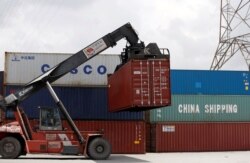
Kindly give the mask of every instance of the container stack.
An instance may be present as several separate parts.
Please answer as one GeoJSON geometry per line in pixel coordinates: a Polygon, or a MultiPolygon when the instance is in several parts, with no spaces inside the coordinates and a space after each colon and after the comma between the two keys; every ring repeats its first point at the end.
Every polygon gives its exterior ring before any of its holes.
{"type": "MultiPolygon", "coordinates": [[[[104,137],[112,144],[112,153],[146,153],[145,140],[145,124],[143,112],[126,112],[112,113],[108,112],[107,95],[107,74],[113,73],[120,60],[118,55],[108,55],[102,54],[95,57],[84,64],[73,70],[68,74],[61,78],[52,85],[55,91],[67,109],[73,119],[80,130],[100,130],[104,132],[104,137]]],[[[14,92],[33,79],[72,55],[72,54],[39,53],[8,53],[7,51],[5,58],[5,80],[4,78],[5,89],[4,93],[7,95],[14,92]]],[[[46,87],[21,103],[21,106],[27,114],[33,125],[37,125],[37,121],[39,117],[39,106],[56,106],[46,87]]],[[[6,118],[12,118],[13,116],[11,112],[7,112],[6,118]]]]}
{"type": "Polygon", "coordinates": [[[250,73],[241,71],[215,71],[193,70],[171,70],[171,77],[172,106],[158,109],[150,111],[148,119],[151,122],[147,124],[147,151],[160,152],[170,152],[179,151],[183,152],[188,151],[215,151],[238,150],[250,150],[250,112],[249,108],[250,104],[250,100],[249,81],[250,73]]]}
{"type": "MultiPolygon", "coordinates": [[[[146,112],[146,117],[143,112],[131,112],[125,111],[112,113],[108,111],[108,100],[109,90],[111,87],[107,88],[107,74],[112,74],[117,66],[120,62],[119,55],[106,55],[102,54],[95,57],[86,63],[71,71],[71,72],[52,84],[56,93],[64,104],[73,119],[80,130],[100,130],[104,132],[104,136],[112,144],[112,153],[145,153],[147,147],[147,151],[159,152],[190,151],[203,151],[250,150],[250,112],[249,108],[250,100],[249,79],[250,73],[241,71],[215,71],[193,70],[174,70],[170,71],[171,81],[171,106],[164,107],[146,112]]],[[[6,53],[5,60],[5,73],[3,94],[7,95],[14,92],[30,81],[62,61],[73,54],[37,53],[12,53],[6,53]]],[[[39,106],[56,106],[47,89],[45,88],[24,101],[21,105],[30,119],[32,125],[37,125],[39,116],[39,106]]],[[[119,111],[118,108],[127,109],[130,105],[114,106],[113,111],[119,111]]],[[[145,74],[137,72],[133,73],[137,82],[137,75],[144,77],[147,76],[148,70],[145,74]]],[[[145,91],[143,86],[143,91],[138,91],[135,86],[134,92],[128,94],[133,96],[145,91]]],[[[13,118],[12,112],[7,112],[6,117],[13,118]]],[[[112,86],[112,90],[120,90],[120,85],[116,89],[112,86]]],[[[122,100],[128,97],[120,94],[122,100]]],[[[127,84],[124,79],[120,83],[127,84]]],[[[145,85],[149,82],[141,82],[145,85]]],[[[142,107],[138,110],[143,110],[143,104],[142,107]]],[[[160,71],[163,75],[165,71],[160,71]]],[[[117,101],[112,101],[114,105],[117,101]]],[[[67,128],[67,123],[63,123],[67,128]]],[[[164,82],[168,81],[161,78],[164,82]]],[[[168,105],[170,101],[165,102],[168,105]]],[[[159,94],[159,90],[155,91],[159,94]]],[[[158,79],[157,77],[151,80],[158,79]]]]}

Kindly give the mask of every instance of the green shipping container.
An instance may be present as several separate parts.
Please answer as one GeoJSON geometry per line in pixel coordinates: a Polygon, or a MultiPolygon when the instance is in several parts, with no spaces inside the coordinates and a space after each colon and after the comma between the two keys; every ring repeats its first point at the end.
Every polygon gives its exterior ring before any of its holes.
{"type": "Polygon", "coordinates": [[[172,106],[155,109],[150,111],[150,122],[191,122],[199,121],[210,122],[219,122],[224,121],[222,122],[241,121],[250,121],[250,96],[223,95],[172,95],[172,106]]]}

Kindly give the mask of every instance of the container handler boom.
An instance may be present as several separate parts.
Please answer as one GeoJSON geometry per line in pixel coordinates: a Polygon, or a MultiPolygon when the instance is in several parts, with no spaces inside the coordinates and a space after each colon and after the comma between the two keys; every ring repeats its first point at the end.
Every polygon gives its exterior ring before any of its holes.
{"type": "Polygon", "coordinates": [[[16,92],[5,97],[1,104],[2,108],[6,108],[6,107],[15,105],[21,102],[34,93],[41,89],[45,87],[47,82],[52,83],[66,74],[75,68],[86,62],[90,59],[94,57],[99,54],[107,48],[115,46],[117,42],[123,38],[127,40],[131,47],[135,49],[139,47],[141,49],[145,48],[143,42],[138,43],[139,39],[135,31],[132,27],[131,24],[127,23],[114,31],[104,36],[91,44],[70,57],[49,70],[45,73],[31,81],[27,84],[20,90],[16,92]]]}

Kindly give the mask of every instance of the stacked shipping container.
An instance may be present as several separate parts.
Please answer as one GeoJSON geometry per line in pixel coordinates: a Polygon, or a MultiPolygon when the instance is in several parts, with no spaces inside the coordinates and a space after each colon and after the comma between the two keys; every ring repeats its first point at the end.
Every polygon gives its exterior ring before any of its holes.
{"type": "Polygon", "coordinates": [[[151,111],[150,118],[151,122],[165,122],[163,121],[172,122],[198,122],[196,121],[205,122],[227,122],[236,121],[234,122],[241,121],[250,121],[249,100],[250,96],[230,95],[176,95],[172,95],[172,106],[165,108],[161,108],[151,111]]]}
{"type": "MultiPolygon", "coordinates": [[[[52,84],[56,92],[68,110],[71,116],[75,121],[77,126],[82,130],[100,130],[104,131],[104,136],[108,139],[112,146],[112,153],[145,153],[145,125],[143,112],[129,112],[109,113],[107,106],[107,74],[113,73],[120,60],[118,55],[108,55],[102,54],[95,57],[84,64],[73,70],[71,72],[52,84]]],[[[6,73],[5,84],[5,94],[13,93],[22,86],[70,56],[72,54],[30,53],[8,53],[7,51],[5,58],[5,69],[6,73]]],[[[38,106],[56,106],[47,89],[43,89],[21,103],[22,106],[30,119],[33,119],[31,124],[36,125],[39,114],[38,106]]],[[[12,116],[11,112],[7,112],[7,118],[11,118],[12,116]]]]}
{"type": "MultiPolygon", "coordinates": [[[[64,104],[72,118],[75,120],[143,120],[144,116],[142,112],[124,112],[112,113],[108,112],[107,95],[107,87],[90,87],[92,88],[86,87],[62,87],[54,86],[53,88],[58,95],[61,100],[64,104]]],[[[56,105],[47,89],[45,88],[35,94],[24,101],[19,105],[23,107],[29,118],[35,119],[39,118],[39,111],[38,106],[52,106],[56,107],[56,105]]],[[[9,94],[21,88],[20,86],[6,86],[6,94],[9,94]]],[[[10,114],[9,112],[6,113],[10,114]]]]}
{"type": "Polygon", "coordinates": [[[218,71],[198,70],[172,70],[171,73],[171,80],[172,86],[171,84],[172,94],[178,95],[176,94],[185,95],[202,95],[200,94],[209,95],[250,95],[249,84],[250,73],[247,71],[218,71]]]}
{"type": "Polygon", "coordinates": [[[206,123],[200,122],[162,122],[160,123],[155,123],[151,125],[151,139],[150,143],[147,148],[154,152],[179,152],[208,151],[218,151],[241,150],[250,150],[250,138],[249,140],[250,132],[250,122],[241,122],[243,123],[235,122],[234,123],[230,122],[227,123],[223,122],[206,123]]]}
{"type": "MultiPolygon", "coordinates": [[[[55,53],[23,53],[5,52],[5,73],[6,75],[3,82],[7,85],[23,85],[34,79],[56,65],[72,55],[73,54],[55,53]]],[[[116,67],[120,62],[119,55],[110,55],[100,54],[87,62],[81,65],[53,83],[51,85],[70,87],[85,87],[89,86],[94,87],[103,87],[107,85],[107,74],[113,73],[116,67]]]]}
{"type": "Polygon", "coordinates": [[[150,111],[150,124],[147,128],[151,131],[146,132],[148,136],[147,147],[148,151],[162,152],[173,151],[208,151],[231,150],[245,150],[250,149],[249,137],[250,125],[249,99],[250,95],[249,86],[249,72],[235,71],[215,71],[171,70],[172,107],[162,108],[150,111]]]}

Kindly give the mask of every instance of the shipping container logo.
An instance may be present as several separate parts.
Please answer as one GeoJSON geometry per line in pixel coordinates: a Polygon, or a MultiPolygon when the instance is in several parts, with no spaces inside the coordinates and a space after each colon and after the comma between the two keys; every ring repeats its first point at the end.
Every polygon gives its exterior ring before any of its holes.
{"type": "Polygon", "coordinates": [[[11,60],[11,61],[15,62],[19,62],[20,60],[15,54],[11,60]]]}
{"type": "MultiPolygon", "coordinates": [[[[89,75],[95,73],[100,74],[98,75],[102,75],[107,74],[108,70],[106,66],[104,65],[98,65],[97,67],[95,66],[87,65],[83,65],[83,66],[82,70],[84,74],[89,75]]],[[[43,74],[44,73],[48,71],[49,69],[50,71],[51,66],[48,64],[44,64],[41,66],[41,70],[43,74]]],[[[74,70],[73,68],[70,72],[70,74],[74,74],[73,75],[78,73],[79,71],[76,67],[74,70]]]]}
{"type": "Polygon", "coordinates": [[[11,60],[11,61],[16,62],[18,62],[22,60],[35,60],[35,56],[23,56],[19,57],[15,55],[14,55],[12,59],[11,60]]]}
{"type": "Polygon", "coordinates": [[[34,60],[35,58],[35,56],[21,56],[21,60],[34,60]]]}
{"type": "Polygon", "coordinates": [[[206,104],[202,107],[201,107],[197,104],[179,104],[178,107],[178,112],[182,114],[187,114],[185,113],[192,114],[197,114],[201,113],[201,109],[203,110],[204,108],[204,113],[211,114],[221,114],[234,113],[238,113],[238,106],[235,104],[206,104]]]}

